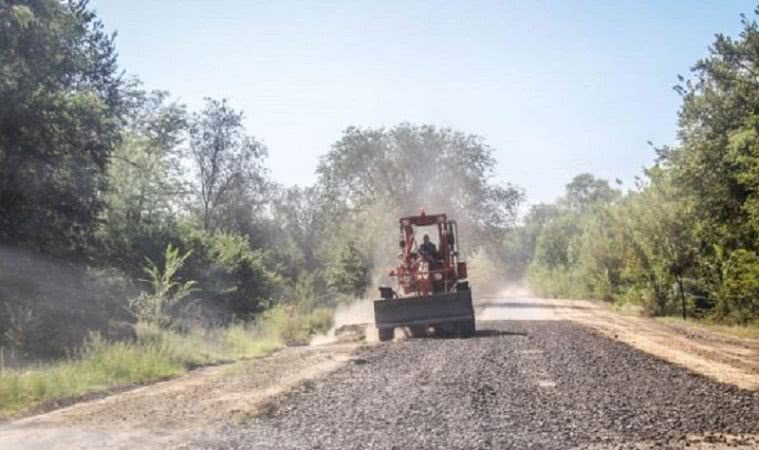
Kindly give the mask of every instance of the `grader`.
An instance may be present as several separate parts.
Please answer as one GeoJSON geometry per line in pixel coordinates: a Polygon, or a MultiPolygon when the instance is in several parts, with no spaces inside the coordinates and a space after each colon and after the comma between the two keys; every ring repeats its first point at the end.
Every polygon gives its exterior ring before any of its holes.
{"type": "Polygon", "coordinates": [[[381,300],[374,301],[375,324],[378,330],[380,342],[393,339],[396,327],[407,327],[413,337],[425,336],[431,332],[441,334],[454,334],[461,337],[472,337],[475,333],[475,320],[471,294],[467,280],[467,267],[465,262],[459,260],[458,239],[458,228],[456,222],[448,219],[445,214],[427,214],[422,210],[419,215],[400,218],[400,252],[398,265],[389,274],[397,280],[397,287],[379,287],[381,300]],[[430,234],[437,235],[437,245],[421,244],[418,236],[425,231],[430,234]]]}

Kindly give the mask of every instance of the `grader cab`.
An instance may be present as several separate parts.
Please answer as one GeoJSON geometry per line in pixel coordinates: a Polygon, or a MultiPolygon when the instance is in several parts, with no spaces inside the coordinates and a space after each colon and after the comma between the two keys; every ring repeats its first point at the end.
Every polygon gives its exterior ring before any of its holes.
{"type": "Polygon", "coordinates": [[[424,336],[431,332],[453,334],[463,337],[469,337],[475,335],[475,320],[471,292],[468,285],[466,263],[459,260],[458,239],[458,230],[456,222],[448,219],[445,214],[427,214],[423,210],[419,215],[400,218],[399,261],[397,267],[389,275],[397,280],[396,287],[379,287],[381,299],[374,302],[375,323],[381,341],[391,340],[397,327],[407,327],[413,336],[424,336]],[[437,245],[430,239],[431,245],[421,243],[424,235],[437,238],[437,245]]]}

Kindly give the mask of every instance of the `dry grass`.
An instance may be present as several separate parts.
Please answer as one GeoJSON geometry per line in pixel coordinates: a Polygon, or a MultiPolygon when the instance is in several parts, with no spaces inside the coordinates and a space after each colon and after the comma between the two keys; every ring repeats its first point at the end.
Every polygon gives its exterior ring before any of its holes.
{"type": "Polygon", "coordinates": [[[658,317],[656,320],[663,323],[670,324],[715,332],[741,338],[759,339],[759,326],[755,325],[741,326],[743,325],[728,325],[712,322],[707,319],[699,320],[693,319],[685,320],[679,317],[658,317]]]}

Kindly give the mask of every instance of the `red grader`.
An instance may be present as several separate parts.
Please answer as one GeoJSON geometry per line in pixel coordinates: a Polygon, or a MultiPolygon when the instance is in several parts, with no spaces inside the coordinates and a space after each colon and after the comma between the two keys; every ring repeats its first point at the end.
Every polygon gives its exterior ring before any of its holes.
{"type": "Polygon", "coordinates": [[[396,327],[407,327],[413,337],[428,335],[430,331],[447,334],[455,334],[461,337],[469,337],[475,335],[475,320],[471,294],[468,283],[466,263],[459,260],[457,223],[447,219],[445,214],[427,214],[423,211],[418,215],[400,218],[400,253],[398,266],[389,274],[397,280],[397,290],[390,287],[379,287],[381,299],[374,301],[375,324],[378,329],[380,341],[392,340],[396,327]],[[417,239],[418,228],[429,229],[432,234],[436,231],[438,246],[433,246],[426,233],[422,244],[417,239]]]}

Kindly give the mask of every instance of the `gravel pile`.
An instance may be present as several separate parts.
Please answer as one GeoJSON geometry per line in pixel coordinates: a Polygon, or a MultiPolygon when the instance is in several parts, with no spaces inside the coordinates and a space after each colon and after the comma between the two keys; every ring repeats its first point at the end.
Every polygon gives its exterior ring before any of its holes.
{"type": "Polygon", "coordinates": [[[380,345],[357,354],[352,362],[326,378],[308,384],[275,402],[265,413],[244,423],[229,423],[221,433],[186,448],[243,449],[362,449],[366,448],[397,449],[479,449],[568,449],[731,448],[759,448],[759,394],[714,382],[654,358],[568,322],[501,322],[479,323],[483,330],[473,339],[413,339],[380,345]]]}

